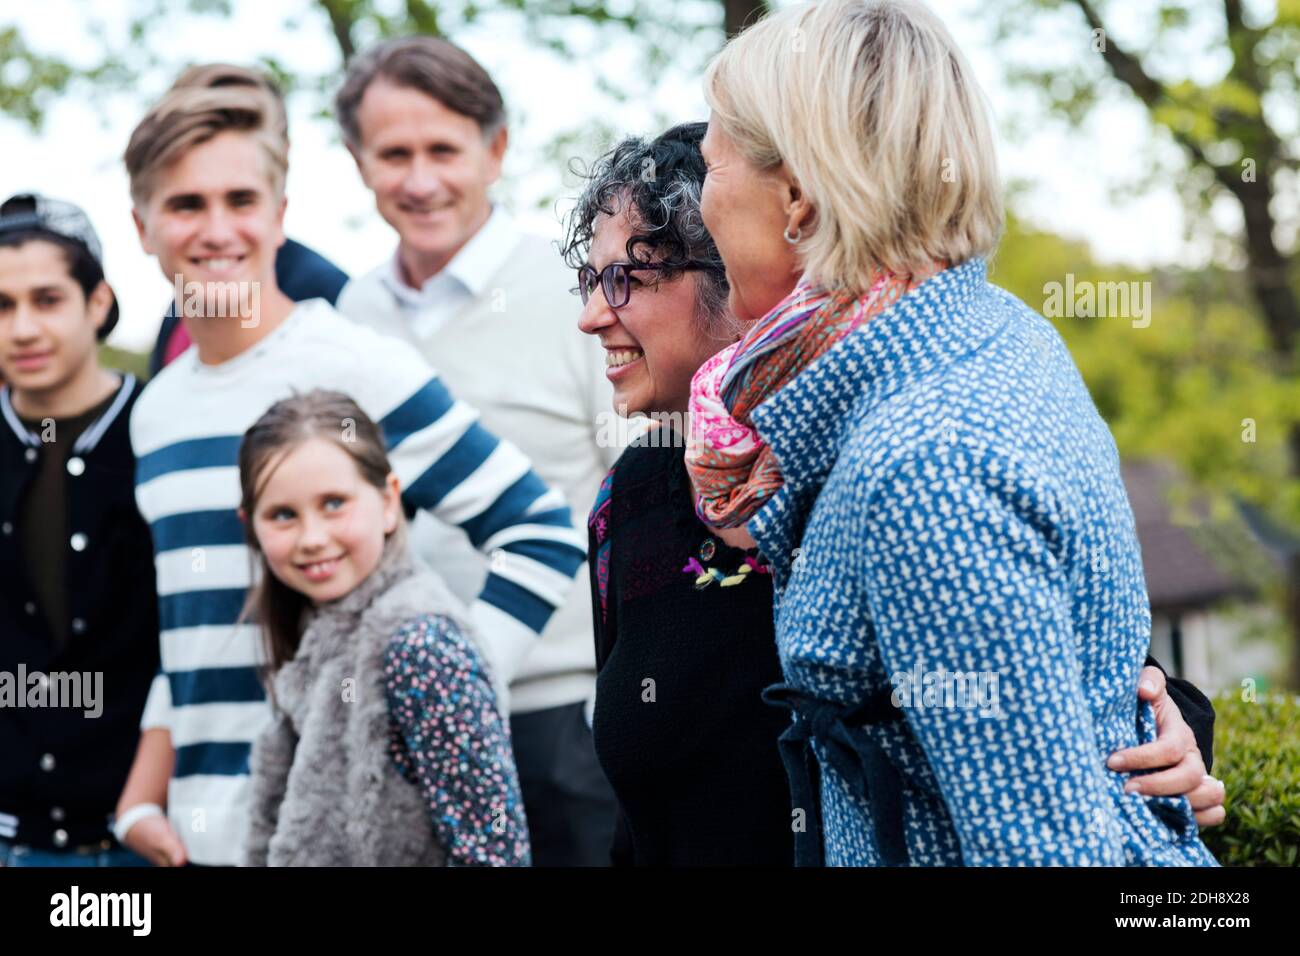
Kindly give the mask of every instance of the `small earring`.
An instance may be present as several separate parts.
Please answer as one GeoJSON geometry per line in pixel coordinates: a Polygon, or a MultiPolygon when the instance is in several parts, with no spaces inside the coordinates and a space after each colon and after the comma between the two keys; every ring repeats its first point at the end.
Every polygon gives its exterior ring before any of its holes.
{"type": "Polygon", "coordinates": [[[788,228],[784,229],[783,236],[786,242],[792,245],[798,244],[802,237],[802,227],[798,226],[795,233],[792,237],[788,228]]]}

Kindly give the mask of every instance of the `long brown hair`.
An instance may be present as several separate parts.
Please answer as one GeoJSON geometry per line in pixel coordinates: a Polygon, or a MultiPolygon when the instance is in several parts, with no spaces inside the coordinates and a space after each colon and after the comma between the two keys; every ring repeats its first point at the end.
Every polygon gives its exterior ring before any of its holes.
{"type": "MultiPolygon", "coordinates": [[[[241,442],[238,456],[245,540],[259,565],[260,580],[251,587],[240,621],[254,619],[261,625],[268,669],[272,674],[295,656],[302,635],[304,614],[310,602],[304,595],[279,581],[270,569],[257,541],[254,525],[257,498],[269,478],[268,465],[304,442],[314,438],[328,439],[353,458],[363,479],[383,492],[391,470],[382,429],[349,397],[337,391],[316,390],[278,401],[247,430],[241,442]]],[[[401,515],[393,535],[405,535],[401,515]]]]}

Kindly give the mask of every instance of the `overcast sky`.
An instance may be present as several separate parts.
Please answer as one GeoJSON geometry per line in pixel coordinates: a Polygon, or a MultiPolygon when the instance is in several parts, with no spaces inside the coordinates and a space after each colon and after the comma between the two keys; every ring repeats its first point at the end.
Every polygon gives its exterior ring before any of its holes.
{"type": "MultiPolygon", "coordinates": [[[[1118,179],[1130,178],[1149,134],[1144,113],[1125,98],[1113,97],[1080,134],[1044,120],[1026,140],[1012,144],[1000,136],[1003,174],[1032,186],[1016,208],[1038,224],[1059,233],[1088,240],[1101,258],[1143,265],[1198,261],[1201,251],[1184,243],[1181,205],[1172,187],[1158,186],[1137,201],[1113,202],[1107,186],[1118,179]]],[[[145,103],[171,80],[160,74],[134,94],[93,106],[67,97],[58,102],[39,135],[15,121],[0,119],[4,147],[0,192],[34,190],[72,200],[87,209],[104,242],[108,277],[118,293],[123,315],[112,344],[139,350],[150,346],[171,291],[154,262],[141,251],[131,220],[126,177],[119,157],[145,103]]],[[[622,133],[654,133],[656,122],[707,118],[697,74],[664,79],[654,93],[615,112],[593,86],[591,61],[560,62],[552,53],[529,47],[514,21],[498,19],[457,37],[497,78],[514,121],[506,179],[496,196],[533,230],[559,237],[556,209],[537,210],[539,197],[566,194],[562,169],[542,161],[541,149],[556,133],[574,128],[592,114],[616,121],[622,133]]],[[[292,150],[286,233],[312,245],[353,275],[369,269],[390,252],[395,241],[357,177],[354,165],[328,124],[312,115],[318,104],[307,94],[290,102],[292,150]]],[[[338,52],[320,17],[303,15],[297,29],[285,29],[285,18],[309,9],[305,0],[233,0],[237,16],[227,23],[206,17],[178,21],[165,29],[167,48],[178,62],[209,59],[251,63],[263,52],[298,70],[325,71],[338,64],[338,52]]],[[[88,9],[113,29],[127,0],[47,0],[20,6],[16,24],[36,49],[82,59],[94,53],[88,9]]],[[[1025,106],[1023,93],[1013,101],[979,0],[931,0],[974,65],[1000,123],[1025,106]]],[[[1081,38],[1071,29],[1045,22],[1038,32],[1013,41],[1044,56],[1073,57],[1081,38]]],[[[605,49],[606,63],[632,60],[631,50],[605,49]]]]}

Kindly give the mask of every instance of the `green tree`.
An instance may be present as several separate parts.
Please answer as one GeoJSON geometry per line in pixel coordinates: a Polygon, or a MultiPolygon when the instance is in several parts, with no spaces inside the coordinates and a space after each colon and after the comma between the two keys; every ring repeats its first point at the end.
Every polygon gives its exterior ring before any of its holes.
{"type": "MultiPolygon", "coordinates": [[[[581,21],[605,32],[601,35],[632,37],[640,50],[639,62],[625,65],[616,76],[599,76],[600,87],[619,98],[650,93],[658,76],[696,72],[723,41],[768,11],[765,0],[486,0],[299,0],[299,7],[285,18],[288,26],[318,30],[340,53],[339,67],[320,75],[299,75],[273,59],[263,63],[281,78],[288,91],[310,90],[323,98],[337,86],[344,63],[368,44],[388,36],[420,34],[453,38],[466,28],[494,16],[513,16],[524,24],[529,41],[569,59],[581,53],[571,41],[572,27],[581,21]]],[[[182,65],[169,61],[149,42],[163,33],[163,27],[183,17],[230,18],[253,0],[131,0],[125,46],[117,48],[104,38],[113,33],[91,17],[84,23],[86,35],[101,38],[97,64],[79,67],[57,56],[31,49],[9,11],[0,16],[0,113],[39,129],[49,105],[58,96],[73,92],[97,95],[133,89],[150,70],[182,65]]]]}
{"type": "MultiPolygon", "coordinates": [[[[349,60],[357,48],[357,31],[371,25],[383,36],[415,33],[446,37],[449,24],[471,22],[495,8],[517,11],[527,18],[531,27],[544,33],[555,26],[579,17],[597,24],[618,24],[632,31],[647,26],[663,25],[673,29],[694,25],[694,17],[683,16],[682,7],[702,7],[702,4],[650,3],[639,0],[630,4],[612,4],[599,0],[584,2],[578,0],[499,0],[495,3],[478,3],[468,0],[457,3],[434,3],[427,0],[405,0],[402,10],[395,14],[382,14],[374,0],[316,0],[326,13],[343,57],[349,60]]],[[[723,34],[733,36],[768,10],[765,0],[710,0],[710,7],[721,7],[723,34]]],[[[706,16],[706,20],[717,16],[714,8],[706,16]]]]}

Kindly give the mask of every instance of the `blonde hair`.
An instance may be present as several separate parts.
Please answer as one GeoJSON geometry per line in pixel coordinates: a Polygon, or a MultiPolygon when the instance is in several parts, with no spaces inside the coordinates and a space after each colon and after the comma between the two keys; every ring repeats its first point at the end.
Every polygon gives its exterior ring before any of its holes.
{"type": "Polygon", "coordinates": [[[143,209],[151,197],[158,172],[177,161],[192,149],[229,130],[252,135],[263,151],[274,196],[277,200],[283,196],[288,162],[288,144],[265,90],[229,85],[214,88],[178,86],[170,90],[148,112],[133,131],[124,156],[133,201],[137,209],[143,209]]]}
{"type": "Polygon", "coordinates": [[[710,63],[705,78],[705,97],[721,127],[750,162],[764,170],[785,165],[816,212],[797,247],[806,275],[823,285],[865,292],[879,268],[902,274],[929,271],[937,260],[953,265],[994,251],[1002,225],[1002,197],[994,143],[983,98],[968,64],[942,23],[923,4],[906,0],[829,0],[785,9],[759,22],[729,43],[710,63]]]}

